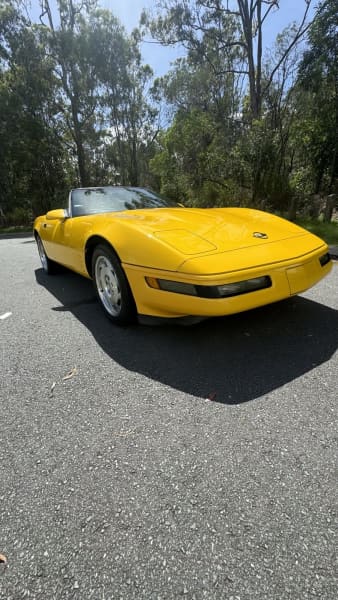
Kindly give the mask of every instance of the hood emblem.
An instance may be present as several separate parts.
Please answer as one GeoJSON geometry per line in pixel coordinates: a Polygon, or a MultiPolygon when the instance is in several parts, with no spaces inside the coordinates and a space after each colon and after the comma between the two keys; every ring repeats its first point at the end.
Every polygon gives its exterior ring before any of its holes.
{"type": "Polygon", "coordinates": [[[253,235],[253,237],[263,239],[268,239],[268,235],[266,233],[262,232],[254,232],[253,235]]]}

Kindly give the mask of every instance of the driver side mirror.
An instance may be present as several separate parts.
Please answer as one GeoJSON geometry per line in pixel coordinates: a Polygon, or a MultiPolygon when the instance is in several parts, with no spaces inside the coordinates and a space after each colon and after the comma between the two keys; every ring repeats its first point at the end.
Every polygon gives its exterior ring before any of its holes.
{"type": "Polygon", "coordinates": [[[55,209],[57,210],[52,210],[47,212],[46,215],[46,219],[49,220],[66,220],[64,219],[68,218],[68,211],[65,209],[55,209]]]}

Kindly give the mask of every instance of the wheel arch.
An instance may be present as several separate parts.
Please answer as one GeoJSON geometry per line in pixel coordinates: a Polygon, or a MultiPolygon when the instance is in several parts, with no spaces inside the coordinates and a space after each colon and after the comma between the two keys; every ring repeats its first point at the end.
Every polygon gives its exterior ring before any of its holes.
{"type": "Polygon", "coordinates": [[[87,271],[90,277],[92,277],[92,259],[95,248],[99,245],[104,245],[108,247],[116,256],[119,262],[121,263],[121,260],[116,250],[109,241],[105,238],[99,235],[93,235],[86,241],[85,250],[85,263],[87,271]]]}

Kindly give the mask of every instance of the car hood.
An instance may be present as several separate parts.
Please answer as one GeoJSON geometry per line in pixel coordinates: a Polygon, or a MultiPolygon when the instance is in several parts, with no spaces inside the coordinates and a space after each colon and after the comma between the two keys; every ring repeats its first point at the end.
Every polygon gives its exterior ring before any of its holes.
{"type": "Polygon", "coordinates": [[[222,252],[243,247],[256,246],[263,243],[261,237],[255,237],[254,233],[261,234],[270,242],[305,234],[304,230],[294,224],[270,214],[255,210],[238,208],[208,209],[172,208],[168,209],[154,209],[131,211],[120,214],[118,218],[140,229],[160,240],[184,254],[190,255],[208,252],[222,252]]]}
{"type": "Polygon", "coordinates": [[[320,239],[294,224],[271,214],[251,209],[239,208],[191,209],[187,208],[163,208],[159,209],[147,209],[114,213],[113,221],[134,232],[130,239],[135,239],[135,253],[132,245],[123,251],[124,261],[140,265],[190,273],[206,273],[225,272],[231,269],[235,253],[240,258],[238,268],[249,267],[251,263],[255,265],[282,260],[309,252],[324,244],[320,239]],[[140,241],[140,233],[143,237],[143,242],[140,241]],[[305,237],[307,241],[304,246],[305,237]]]}

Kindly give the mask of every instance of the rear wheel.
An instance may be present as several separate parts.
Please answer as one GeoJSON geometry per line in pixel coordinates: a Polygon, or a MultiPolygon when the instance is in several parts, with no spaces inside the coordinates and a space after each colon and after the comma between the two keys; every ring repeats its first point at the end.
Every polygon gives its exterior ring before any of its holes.
{"type": "Polygon", "coordinates": [[[57,263],[56,263],[48,258],[45,251],[42,241],[39,235],[37,233],[35,237],[37,245],[41,263],[42,267],[45,272],[46,273],[50,275],[55,273],[57,269],[57,263]]]}
{"type": "Polygon", "coordinates": [[[100,245],[95,248],[92,259],[92,275],[97,295],[106,315],[114,322],[118,324],[127,324],[133,322],[136,318],[136,306],[126,277],[118,259],[112,249],[107,246],[100,245]]]}

